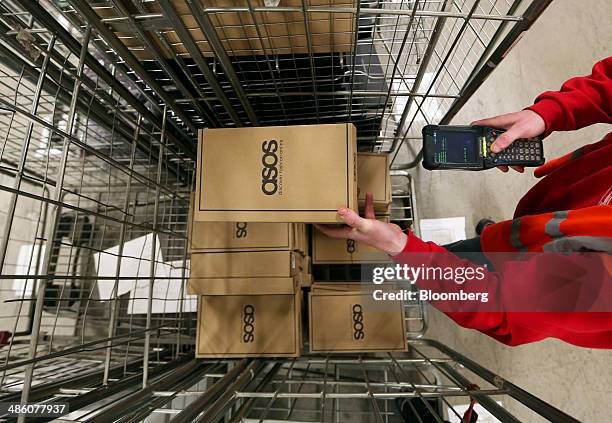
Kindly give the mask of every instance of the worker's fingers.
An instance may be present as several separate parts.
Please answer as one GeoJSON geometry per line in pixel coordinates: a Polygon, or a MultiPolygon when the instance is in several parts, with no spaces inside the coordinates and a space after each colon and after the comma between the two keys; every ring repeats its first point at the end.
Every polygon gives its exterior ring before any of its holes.
{"type": "Polygon", "coordinates": [[[352,232],[352,228],[348,226],[344,225],[340,226],[336,226],[320,224],[313,225],[320,231],[327,236],[333,238],[349,238],[352,232]]]}
{"type": "Polygon", "coordinates": [[[375,219],[375,214],[373,202],[373,194],[368,192],[367,194],[366,192],[365,209],[365,218],[368,219],[375,219]]]}
{"type": "Polygon", "coordinates": [[[512,169],[520,173],[524,173],[524,166],[511,166],[512,169]]]}
{"type": "Polygon", "coordinates": [[[516,121],[516,113],[509,113],[507,114],[501,115],[472,122],[471,125],[490,126],[490,127],[506,129],[512,126],[516,121]]]}
{"type": "Polygon", "coordinates": [[[491,150],[495,153],[498,153],[505,149],[517,139],[521,137],[521,131],[517,128],[513,126],[505,132],[499,136],[491,146],[491,150]]]}
{"type": "Polygon", "coordinates": [[[509,167],[505,165],[500,165],[502,166],[497,166],[498,169],[503,172],[506,173],[509,171],[509,167]]]}
{"type": "Polygon", "coordinates": [[[347,225],[353,228],[362,229],[366,220],[362,218],[354,211],[350,209],[346,208],[342,208],[338,210],[338,214],[342,221],[347,225]]]}

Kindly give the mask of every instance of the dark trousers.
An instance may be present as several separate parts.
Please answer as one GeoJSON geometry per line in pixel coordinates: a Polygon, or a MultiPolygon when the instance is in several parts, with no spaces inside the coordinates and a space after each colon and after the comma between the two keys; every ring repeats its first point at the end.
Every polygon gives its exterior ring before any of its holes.
{"type": "Polygon", "coordinates": [[[451,243],[443,246],[445,248],[462,259],[465,259],[477,264],[486,266],[488,270],[493,271],[494,269],[492,265],[482,250],[480,240],[480,236],[476,236],[476,237],[451,243]]]}

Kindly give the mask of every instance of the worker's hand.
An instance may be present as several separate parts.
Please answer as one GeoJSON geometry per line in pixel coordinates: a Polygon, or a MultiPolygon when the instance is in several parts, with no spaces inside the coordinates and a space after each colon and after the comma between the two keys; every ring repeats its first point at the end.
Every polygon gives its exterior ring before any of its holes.
{"type": "Polygon", "coordinates": [[[382,222],[375,219],[373,204],[373,197],[371,193],[367,193],[366,197],[365,218],[360,217],[355,211],[347,208],[342,208],[338,210],[338,215],[345,224],[341,226],[315,224],[316,228],[328,236],[334,238],[339,238],[350,239],[367,244],[388,254],[394,256],[402,252],[407,240],[407,236],[398,225],[382,222]]]}
{"type": "MultiPolygon", "coordinates": [[[[498,153],[506,148],[516,140],[522,138],[529,138],[539,136],[545,132],[545,122],[538,114],[530,110],[523,110],[518,112],[510,113],[494,117],[473,122],[471,125],[478,125],[494,127],[495,128],[506,129],[506,132],[499,136],[496,141],[492,144],[491,149],[494,153],[498,153]]],[[[512,166],[512,168],[519,172],[524,172],[524,166],[512,166]]],[[[508,166],[499,166],[498,168],[504,172],[508,172],[508,166]]]]}

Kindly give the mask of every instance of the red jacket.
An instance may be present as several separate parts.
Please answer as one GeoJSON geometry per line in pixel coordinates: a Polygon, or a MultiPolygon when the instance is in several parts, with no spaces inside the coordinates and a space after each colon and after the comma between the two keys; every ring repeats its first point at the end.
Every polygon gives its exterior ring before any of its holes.
{"type": "MultiPolygon", "coordinates": [[[[486,272],[483,280],[454,286],[456,290],[486,291],[492,294],[491,302],[485,306],[472,305],[462,312],[461,306],[448,307],[442,302],[431,302],[462,326],[478,330],[508,345],[518,345],[553,337],[575,345],[594,348],[612,348],[612,266],[608,256],[600,254],[582,258],[580,254],[568,255],[535,254],[518,263],[507,263],[495,272],[486,272]],[[547,308],[546,300],[554,297],[565,306],[581,303],[577,309],[604,310],[600,312],[561,312],[552,305],[553,312],[518,312],[524,303],[537,302],[538,310],[547,308]],[[594,273],[603,277],[583,292],[579,282],[586,261],[594,273]]],[[[542,237],[543,229],[552,217],[563,217],[553,224],[561,222],[557,229],[569,237],[554,245],[554,251],[577,251],[580,247],[612,254],[612,132],[601,141],[549,162],[535,171],[536,177],[544,177],[519,202],[513,220],[501,222],[486,229],[481,238],[483,251],[542,251],[555,239],[542,237]],[[520,219],[522,225],[532,225],[533,231],[523,229],[520,234],[511,235],[512,223],[520,219]]],[[[573,78],[566,82],[558,92],[545,92],[538,97],[534,105],[529,108],[540,115],[546,123],[546,132],[575,130],[595,123],[612,123],[612,56],[596,64],[591,75],[573,78]]],[[[472,266],[469,262],[460,259],[434,243],[422,241],[411,233],[403,253],[396,257],[397,261],[413,265],[424,263],[428,265],[459,267],[472,266]],[[416,252],[437,254],[406,254],[416,252]]],[[[421,281],[418,287],[447,292],[450,285],[421,281]]]]}

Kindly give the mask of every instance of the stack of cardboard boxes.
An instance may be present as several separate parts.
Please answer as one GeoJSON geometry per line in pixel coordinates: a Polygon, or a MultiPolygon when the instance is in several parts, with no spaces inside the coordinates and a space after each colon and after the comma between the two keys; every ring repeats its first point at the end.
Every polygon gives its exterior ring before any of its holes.
{"type": "Polygon", "coordinates": [[[285,356],[299,356],[301,348],[301,309],[302,305],[301,284],[309,277],[304,256],[306,249],[303,224],[284,223],[226,222],[193,222],[190,241],[191,251],[191,273],[188,293],[198,295],[197,356],[202,357],[285,356]]]}
{"type": "MultiPolygon", "coordinates": [[[[300,355],[303,343],[302,326],[306,305],[303,299],[304,292],[311,291],[309,313],[311,352],[404,350],[406,345],[402,303],[381,313],[362,310],[360,285],[322,284],[312,282],[309,237],[311,231],[306,224],[311,222],[338,223],[336,211],[339,207],[358,208],[357,173],[377,179],[376,186],[364,184],[360,192],[375,192],[376,208],[382,213],[388,212],[390,189],[385,155],[356,155],[356,128],[350,124],[203,130],[199,139],[196,191],[193,197],[189,229],[189,250],[191,254],[189,293],[198,295],[197,357],[235,357],[258,356],[294,357],[300,355]],[[354,338],[355,308],[360,316],[358,338],[354,338]]],[[[320,238],[315,230],[314,241],[320,238]]],[[[330,255],[339,255],[330,248],[330,255]]]]}
{"type": "Polygon", "coordinates": [[[300,354],[302,342],[301,315],[302,301],[301,286],[310,283],[309,262],[306,257],[308,249],[305,223],[203,222],[191,221],[189,235],[189,248],[191,255],[191,267],[188,293],[198,295],[197,356],[202,357],[287,356],[295,357],[300,354]]]}

